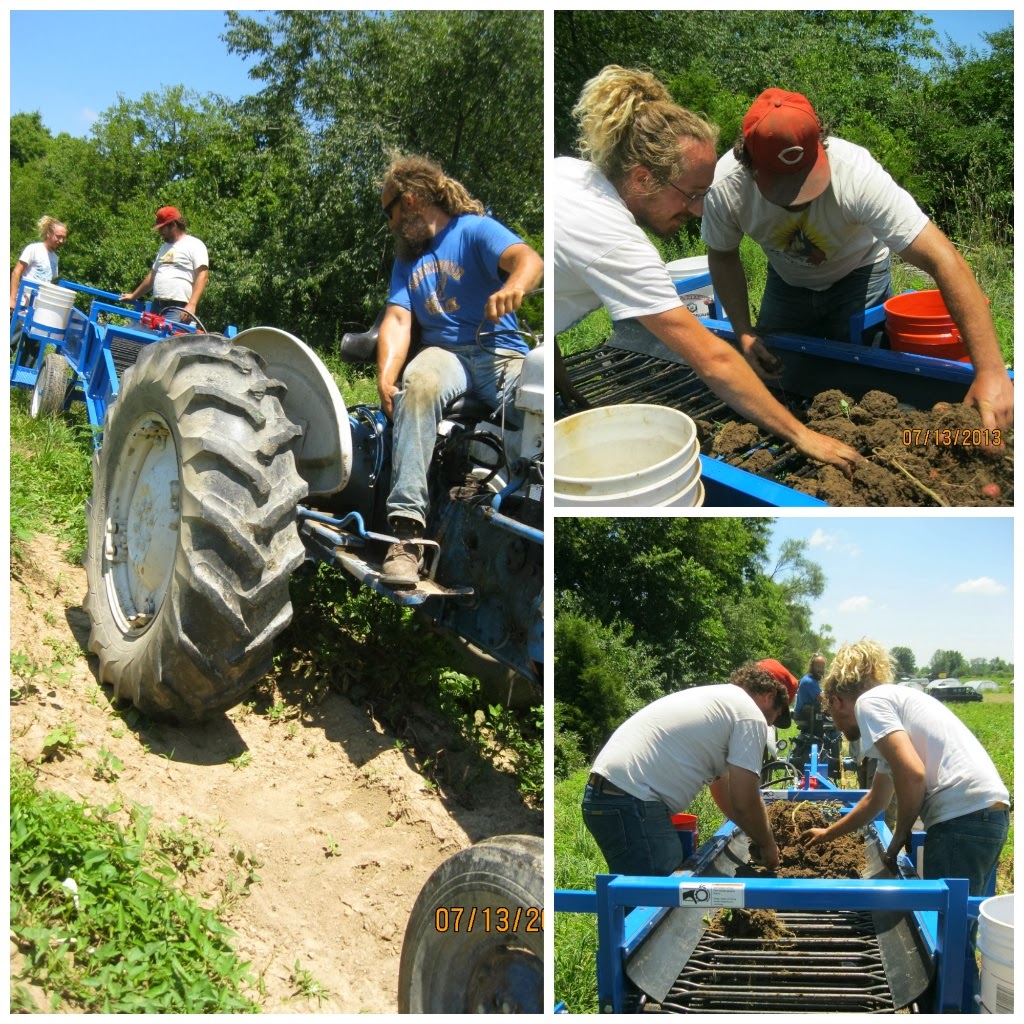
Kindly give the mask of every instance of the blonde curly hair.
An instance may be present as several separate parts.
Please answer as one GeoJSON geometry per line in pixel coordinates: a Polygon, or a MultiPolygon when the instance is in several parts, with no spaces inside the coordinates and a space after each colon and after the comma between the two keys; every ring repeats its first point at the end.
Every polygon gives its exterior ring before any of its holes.
{"type": "Polygon", "coordinates": [[[826,703],[833,693],[846,698],[859,696],[865,689],[894,681],[894,664],[887,649],[875,641],[863,639],[859,642],[841,646],[833,659],[831,667],[822,682],[821,702],[826,703]]]}
{"type": "Polygon", "coordinates": [[[439,164],[425,157],[392,152],[390,156],[390,163],[379,184],[383,190],[393,189],[399,194],[415,197],[425,204],[438,206],[449,216],[468,214],[484,215],[483,203],[473,198],[461,183],[447,176],[439,164]]]}
{"type": "Polygon", "coordinates": [[[592,162],[617,188],[636,166],[647,167],[659,184],[664,185],[685,171],[685,161],[680,151],[679,139],[683,138],[714,146],[718,140],[718,129],[690,111],[675,104],[666,87],[650,72],[609,65],[585,84],[573,112],[579,126],[578,149],[581,155],[592,162]]]}

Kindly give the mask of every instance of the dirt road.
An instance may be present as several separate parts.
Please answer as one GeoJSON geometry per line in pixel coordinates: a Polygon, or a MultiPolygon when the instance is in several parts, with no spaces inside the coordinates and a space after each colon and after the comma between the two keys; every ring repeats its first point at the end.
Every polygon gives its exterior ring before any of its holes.
{"type": "Polygon", "coordinates": [[[470,799],[425,784],[402,740],[389,732],[364,708],[333,692],[302,717],[274,716],[240,708],[204,726],[183,729],[118,714],[94,676],[95,660],[87,657],[88,622],[81,608],[85,590],[84,570],[68,562],[55,540],[39,537],[25,546],[27,561],[13,566],[11,584],[11,651],[49,669],[36,677],[37,692],[10,706],[12,751],[31,763],[40,758],[45,736],[62,723],[73,723],[81,746],[66,758],[40,764],[40,785],[92,803],[120,803],[123,822],[134,802],[154,808],[151,837],[165,830],[194,837],[211,848],[187,889],[209,906],[227,899],[236,948],[264,981],[263,1012],[395,1012],[399,961],[405,928],[415,897],[433,869],[455,851],[497,833],[542,833],[542,812],[525,807],[508,775],[479,770],[470,799]],[[297,961],[328,992],[321,1002],[301,994],[291,978],[297,961]],[[114,778],[95,778],[102,748],[123,765],[114,778]]]}

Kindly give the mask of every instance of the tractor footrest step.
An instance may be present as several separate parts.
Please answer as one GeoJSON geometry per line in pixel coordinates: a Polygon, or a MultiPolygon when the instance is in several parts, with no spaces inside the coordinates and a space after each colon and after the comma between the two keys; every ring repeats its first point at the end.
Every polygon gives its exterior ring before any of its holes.
{"type": "Polygon", "coordinates": [[[380,582],[380,561],[365,559],[352,552],[336,550],[334,556],[343,568],[361,582],[386,595],[400,605],[417,605],[432,597],[467,599],[474,597],[474,588],[466,586],[447,587],[429,579],[421,579],[415,587],[396,587],[380,582]]]}

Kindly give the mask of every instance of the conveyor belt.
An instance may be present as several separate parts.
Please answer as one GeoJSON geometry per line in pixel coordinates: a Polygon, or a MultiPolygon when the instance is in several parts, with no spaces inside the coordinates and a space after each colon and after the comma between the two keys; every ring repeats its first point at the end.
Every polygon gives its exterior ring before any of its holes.
{"type": "Polygon", "coordinates": [[[827,915],[793,912],[778,912],[779,922],[795,934],[776,945],[752,938],[732,938],[706,931],[661,1005],[647,1000],[642,1007],[646,1012],[690,1013],[784,1012],[892,1012],[896,1010],[870,913],[834,912],[827,915]]]}
{"type": "MultiPolygon", "coordinates": [[[[639,1007],[647,1012],[702,1013],[837,1012],[891,1013],[914,1004],[928,988],[934,969],[909,914],[894,912],[778,911],[780,922],[795,934],[775,944],[758,939],[730,938],[707,930],[704,910],[676,908],[668,913],[625,966],[626,973],[640,995],[639,1007]]],[[[750,872],[747,836],[738,831],[720,844],[712,860],[700,863],[699,876],[739,879],[750,872]]],[[[892,877],[882,864],[878,840],[869,836],[865,849],[866,859],[865,878],[892,877]]],[[[683,866],[697,871],[696,861],[683,866]]]]}

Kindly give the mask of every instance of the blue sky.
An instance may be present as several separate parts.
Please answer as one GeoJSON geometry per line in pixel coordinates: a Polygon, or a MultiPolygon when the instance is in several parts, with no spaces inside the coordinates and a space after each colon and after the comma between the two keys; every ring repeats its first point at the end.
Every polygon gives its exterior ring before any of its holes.
{"type": "MultiPolygon", "coordinates": [[[[96,116],[116,103],[118,92],[133,100],[167,85],[184,84],[200,93],[217,93],[233,100],[259,89],[247,76],[250,65],[236,55],[229,55],[221,36],[225,32],[226,16],[222,11],[202,10],[156,11],[38,11],[11,12],[11,112],[40,111],[48,130],[86,137],[96,116]]],[[[982,47],[981,34],[1012,23],[1013,11],[923,11],[936,22],[932,27],[941,34],[949,33],[962,43],[982,47]]]]}
{"type": "Polygon", "coordinates": [[[96,116],[115,104],[119,93],[132,100],[167,86],[183,84],[201,94],[216,93],[233,100],[258,91],[261,83],[250,81],[248,71],[254,62],[228,53],[226,44],[219,37],[226,32],[227,20],[224,11],[200,10],[160,11],[15,11],[11,12],[11,112],[40,111],[48,130],[86,137],[96,116]],[[46,63],[40,63],[40,54],[46,54],[46,63]]]}
{"type": "Polygon", "coordinates": [[[773,557],[784,538],[797,538],[809,541],[807,556],[823,567],[828,583],[823,596],[812,604],[814,626],[829,623],[838,642],[856,641],[866,636],[889,646],[906,646],[913,650],[919,665],[928,662],[937,649],[959,650],[966,658],[997,657],[1013,661],[1013,533],[1009,517],[855,517],[834,515],[811,518],[777,518],[773,531],[773,557]]]}

